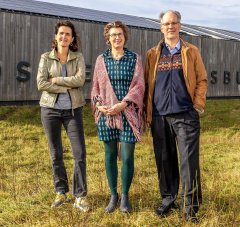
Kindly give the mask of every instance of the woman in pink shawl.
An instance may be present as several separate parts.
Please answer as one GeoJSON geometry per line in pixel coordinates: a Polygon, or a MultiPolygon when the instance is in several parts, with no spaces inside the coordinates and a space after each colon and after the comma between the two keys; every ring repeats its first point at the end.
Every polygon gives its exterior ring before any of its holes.
{"type": "Polygon", "coordinates": [[[122,183],[122,191],[120,209],[123,212],[129,212],[131,208],[128,196],[129,189],[133,178],[134,170],[134,153],[135,143],[141,140],[141,135],[143,126],[142,115],[144,87],[144,83],[143,70],[141,60],[137,54],[130,51],[124,47],[128,39],[127,27],[120,20],[112,23],[108,23],[104,29],[104,34],[106,42],[109,46],[107,50],[97,58],[94,71],[93,81],[93,85],[91,93],[91,98],[95,119],[98,129],[98,139],[104,142],[105,154],[105,159],[106,173],[111,193],[110,201],[105,210],[106,213],[111,213],[116,209],[118,202],[117,182],[118,172],[117,163],[118,149],[119,147],[122,161],[121,177],[122,183]]]}

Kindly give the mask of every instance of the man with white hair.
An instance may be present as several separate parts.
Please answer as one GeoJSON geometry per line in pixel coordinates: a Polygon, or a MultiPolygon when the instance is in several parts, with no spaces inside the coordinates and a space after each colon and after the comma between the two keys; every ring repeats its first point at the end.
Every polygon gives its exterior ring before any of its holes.
{"type": "Polygon", "coordinates": [[[146,123],[151,126],[154,150],[158,174],[159,184],[162,200],[162,204],[156,210],[157,214],[161,216],[165,215],[174,207],[178,192],[180,179],[182,184],[182,205],[184,217],[187,221],[198,222],[196,215],[199,208],[202,198],[200,179],[199,154],[199,145],[200,127],[199,114],[203,113],[206,101],[207,81],[207,74],[201,57],[197,47],[182,40],[179,36],[181,25],[181,15],[178,11],[169,10],[160,14],[160,27],[164,37],[156,46],[148,50],[146,58],[145,71],[145,83],[146,87],[144,100],[146,117],[146,123]],[[180,160],[180,168],[178,165],[178,151],[180,160]]]}

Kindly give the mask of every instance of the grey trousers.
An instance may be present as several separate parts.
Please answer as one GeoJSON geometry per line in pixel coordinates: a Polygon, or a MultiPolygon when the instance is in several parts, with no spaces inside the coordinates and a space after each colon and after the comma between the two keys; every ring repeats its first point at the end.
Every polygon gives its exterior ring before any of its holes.
{"type": "Polygon", "coordinates": [[[153,116],[151,128],[152,132],[155,157],[158,174],[160,192],[163,200],[163,204],[168,205],[174,202],[177,197],[179,186],[180,177],[181,175],[182,191],[182,206],[185,212],[190,212],[192,209],[195,213],[199,210],[199,205],[202,201],[202,196],[200,180],[199,155],[199,145],[200,127],[199,116],[196,110],[193,109],[188,112],[163,116],[153,116]],[[178,154],[179,150],[180,164],[180,175],[179,177],[178,154]]]}
{"type": "Polygon", "coordinates": [[[52,164],[54,185],[56,192],[65,193],[69,191],[67,174],[63,159],[63,150],[61,134],[62,125],[63,125],[70,141],[74,160],[73,179],[73,195],[76,197],[83,196],[87,195],[86,168],[86,150],[85,145],[83,124],[82,117],[82,108],[74,109],[74,117],[72,114],[72,110],[61,110],[49,108],[41,107],[41,118],[44,129],[47,136],[50,152],[52,164]]]}

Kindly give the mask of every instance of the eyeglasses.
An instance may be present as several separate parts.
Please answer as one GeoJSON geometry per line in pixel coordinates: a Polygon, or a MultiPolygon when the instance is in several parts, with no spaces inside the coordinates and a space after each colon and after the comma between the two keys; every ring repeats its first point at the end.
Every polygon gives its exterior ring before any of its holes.
{"type": "Polygon", "coordinates": [[[178,22],[170,22],[172,23],[166,22],[168,23],[162,23],[161,25],[168,27],[171,25],[172,26],[176,26],[176,25],[180,23],[178,22]]]}
{"type": "Polygon", "coordinates": [[[123,35],[123,33],[113,33],[109,35],[111,38],[116,38],[118,35],[118,37],[122,37],[123,35]]]}

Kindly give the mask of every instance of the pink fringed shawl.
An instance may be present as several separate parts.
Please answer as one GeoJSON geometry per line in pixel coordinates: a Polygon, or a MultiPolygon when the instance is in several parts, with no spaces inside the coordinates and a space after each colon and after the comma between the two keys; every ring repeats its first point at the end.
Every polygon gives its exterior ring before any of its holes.
{"type": "MultiPolygon", "coordinates": [[[[143,104],[143,99],[145,87],[143,72],[143,68],[142,66],[141,59],[137,54],[137,58],[133,78],[131,83],[127,94],[122,101],[127,101],[132,104],[128,106],[123,111],[132,129],[137,141],[141,141],[141,135],[143,131],[143,118],[142,114],[143,104]]],[[[94,112],[95,120],[96,125],[100,117],[103,113],[96,109],[96,103],[98,102],[102,105],[108,106],[110,107],[119,102],[115,94],[110,81],[104,61],[103,55],[99,55],[96,61],[94,72],[93,79],[91,94],[91,99],[92,107],[94,112]]],[[[119,115],[111,116],[106,116],[106,126],[112,128],[123,130],[122,113],[117,114],[119,115]]]]}

